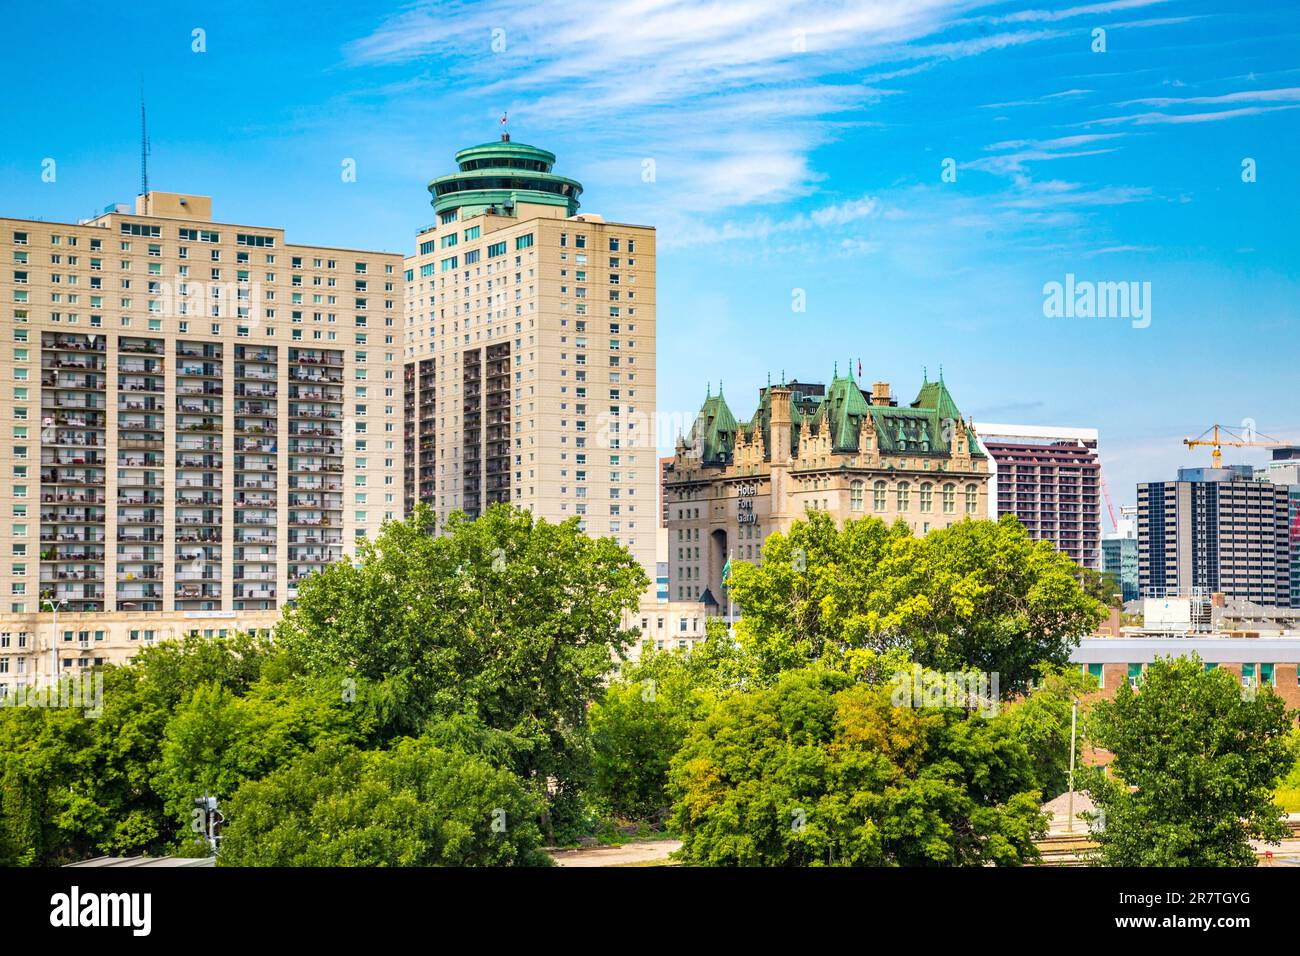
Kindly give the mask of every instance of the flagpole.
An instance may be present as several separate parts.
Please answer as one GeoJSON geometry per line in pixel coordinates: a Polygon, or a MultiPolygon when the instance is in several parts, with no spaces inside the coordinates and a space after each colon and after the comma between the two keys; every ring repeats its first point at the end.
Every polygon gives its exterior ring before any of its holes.
{"type": "MultiPolygon", "coordinates": [[[[734,639],[734,604],[730,587],[725,585],[728,596],[728,626],[734,639]]],[[[729,550],[727,563],[729,571],[731,561],[733,554],[733,550],[729,550]]]]}

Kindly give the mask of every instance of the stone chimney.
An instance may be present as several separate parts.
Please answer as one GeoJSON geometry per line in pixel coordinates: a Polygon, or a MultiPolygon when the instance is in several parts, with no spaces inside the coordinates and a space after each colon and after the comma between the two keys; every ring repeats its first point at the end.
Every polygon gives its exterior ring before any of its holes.
{"type": "Polygon", "coordinates": [[[770,463],[769,476],[769,519],[774,527],[784,527],[788,516],[786,503],[789,496],[789,468],[786,463],[791,457],[791,430],[792,426],[791,405],[792,390],[784,385],[771,388],[769,394],[770,398],[769,443],[767,450],[770,463]]]}
{"type": "Polygon", "coordinates": [[[890,403],[890,385],[885,382],[874,382],[871,391],[872,399],[872,404],[878,406],[888,406],[890,403]]]}

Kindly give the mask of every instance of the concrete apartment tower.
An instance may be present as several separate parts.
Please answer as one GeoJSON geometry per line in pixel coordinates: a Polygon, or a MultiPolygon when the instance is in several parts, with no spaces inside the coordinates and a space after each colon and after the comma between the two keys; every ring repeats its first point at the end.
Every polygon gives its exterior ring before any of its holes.
{"type": "Polygon", "coordinates": [[[404,507],[426,501],[441,518],[459,510],[474,518],[496,503],[510,503],[554,522],[577,517],[588,535],[613,537],[628,547],[655,580],[656,531],[660,518],[655,430],[655,232],[652,227],[608,222],[598,215],[579,213],[580,182],[553,173],[555,155],[543,149],[510,141],[508,132],[498,141],[458,151],[457,170],[429,183],[436,221],[418,234],[418,252],[405,261],[406,303],[403,382],[404,507]]]}
{"type": "Polygon", "coordinates": [[[1295,514],[1290,485],[1256,479],[1252,465],[1238,465],[1216,468],[1181,468],[1175,481],[1140,483],[1138,487],[1138,568],[1140,589],[1144,597],[1184,596],[1220,592],[1230,599],[1242,599],[1263,607],[1292,607],[1292,564],[1296,556],[1290,528],[1295,514]]]}
{"type": "Polygon", "coordinates": [[[1096,570],[1101,569],[1101,468],[1097,450],[1099,433],[1095,429],[976,423],[982,447],[988,453],[995,491],[990,516],[1015,515],[1034,540],[1047,540],[1080,566],[1096,570]]]}
{"type": "Polygon", "coordinates": [[[399,435],[401,254],[290,244],[281,228],[213,222],[209,197],[151,191],[79,224],[0,218],[0,336],[0,415],[4,420],[0,491],[0,693],[107,661],[127,659],[152,639],[270,627],[302,578],[354,552],[357,538],[375,535],[384,519],[402,515],[399,435]]]}

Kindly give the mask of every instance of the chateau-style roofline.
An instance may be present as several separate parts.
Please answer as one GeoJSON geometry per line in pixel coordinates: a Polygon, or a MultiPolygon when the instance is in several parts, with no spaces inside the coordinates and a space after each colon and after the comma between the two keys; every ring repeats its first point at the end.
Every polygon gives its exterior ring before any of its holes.
{"type": "Polygon", "coordinates": [[[772,461],[773,398],[783,401],[788,417],[789,446],[782,457],[798,459],[802,442],[816,439],[820,446],[829,437],[828,454],[853,454],[916,455],[946,458],[960,453],[955,442],[965,440],[965,453],[982,460],[985,456],[972,428],[962,422],[961,414],[942,377],[932,383],[925,375],[916,399],[907,406],[900,406],[891,398],[889,384],[877,381],[869,391],[858,385],[851,371],[841,377],[836,367],[829,386],[813,383],[770,384],[760,389],[758,407],[748,421],[738,422],[724,399],[721,386],[716,396],[708,386],[705,400],[687,437],[679,442],[679,453],[686,452],[706,467],[724,467],[735,462],[738,446],[761,444],[763,461],[772,461]]]}

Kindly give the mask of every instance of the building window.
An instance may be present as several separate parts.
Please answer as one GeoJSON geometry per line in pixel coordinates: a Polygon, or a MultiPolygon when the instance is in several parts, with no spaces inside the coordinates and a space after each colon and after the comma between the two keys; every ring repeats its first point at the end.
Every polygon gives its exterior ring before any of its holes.
{"type": "Polygon", "coordinates": [[[856,480],[850,483],[850,510],[856,512],[861,512],[863,509],[864,483],[860,480],[856,480]]]}
{"type": "Polygon", "coordinates": [[[1128,666],[1128,679],[1131,688],[1136,689],[1141,685],[1143,665],[1140,663],[1130,663],[1128,666]]]}
{"type": "Polygon", "coordinates": [[[1097,680],[1097,685],[1099,690],[1104,690],[1104,665],[1099,663],[1091,663],[1086,666],[1088,674],[1097,680]]]}
{"type": "Polygon", "coordinates": [[[919,500],[920,511],[928,514],[932,509],[933,485],[928,482],[924,482],[920,485],[919,500]]]}
{"type": "Polygon", "coordinates": [[[978,499],[978,487],[974,484],[967,484],[965,491],[965,509],[967,514],[975,514],[977,509],[978,499]]]}
{"type": "Polygon", "coordinates": [[[942,494],[942,509],[944,514],[951,514],[955,512],[955,485],[952,483],[947,483],[943,485],[942,494]]]}
{"type": "Polygon", "coordinates": [[[904,513],[909,510],[910,494],[910,484],[905,481],[899,483],[897,487],[897,509],[900,513],[904,513]]]}
{"type": "Polygon", "coordinates": [[[886,482],[882,480],[877,480],[873,486],[873,509],[877,512],[884,512],[886,508],[886,482]]]}

